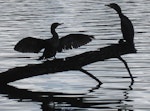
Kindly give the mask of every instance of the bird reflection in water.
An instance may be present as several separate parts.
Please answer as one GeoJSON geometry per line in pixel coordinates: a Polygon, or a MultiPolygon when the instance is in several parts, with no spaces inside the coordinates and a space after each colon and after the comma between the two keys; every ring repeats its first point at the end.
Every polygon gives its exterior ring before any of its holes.
{"type": "MultiPolygon", "coordinates": [[[[121,111],[125,111],[123,110],[130,111],[134,111],[132,110],[125,110],[129,108],[128,106],[127,108],[128,104],[123,104],[123,101],[125,101],[127,95],[122,98],[111,99],[109,100],[108,98],[100,99],[98,102],[97,99],[96,99],[92,101],[90,99],[88,102],[88,99],[87,94],[92,92],[89,92],[80,94],[70,93],[72,94],[67,93],[47,92],[38,92],[32,91],[25,89],[19,89],[15,87],[8,85],[0,85],[1,88],[0,93],[0,94],[4,94],[6,95],[5,97],[14,101],[19,102],[30,102],[28,103],[34,102],[32,103],[38,102],[37,105],[39,105],[42,111],[53,111],[60,110],[58,111],[65,110],[70,111],[75,110],[79,108],[83,109],[84,108],[88,109],[86,108],[106,109],[104,110],[108,109],[108,110],[112,109],[112,105],[113,107],[114,105],[113,110],[116,105],[120,106],[117,108],[116,106],[116,110],[121,111]],[[99,107],[94,107],[96,106],[101,106],[99,107]],[[126,108],[124,107],[121,106],[126,106],[126,107],[126,108]]],[[[128,95],[128,91],[130,91],[131,90],[127,88],[128,89],[121,89],[124,90],[128,95]]],[[[101,96],[107,97],[108,95],[104,93],[105,94],[101,96]]],[[[130,107],[132,109],[133,107],[131,104],[130,107]]],[[[105,90],[108,91],[108,90],[109,89],[105,90]]],[[[109,90],[111,90],[110,88],[109,90]]],[[[95,96],[94,97],[95,99],[95,96]]]]}

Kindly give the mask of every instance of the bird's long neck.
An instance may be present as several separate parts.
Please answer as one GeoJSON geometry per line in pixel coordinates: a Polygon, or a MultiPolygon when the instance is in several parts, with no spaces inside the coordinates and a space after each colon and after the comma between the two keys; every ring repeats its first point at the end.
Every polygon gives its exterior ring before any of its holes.
{"type": "Polygon", "coordinates": [[[120,18],[121,18],[121,17],[123,14],[121,10],[122,9],[119,9],[115,11],[118,13],[118,14],[120,18]]]}
{"type": "Polygon", "coordinates": [[[118,14],[121,19],[123,16],[124,16],[122,12],[119,12],[118,14]]]}
{"type": "Polygon", "coordinates": [[[57,38],[58,39],[59,38],[58,35],[55,30],[57,28],[51,28],[51,33],[53,36],[53,38],[57,38]]]}

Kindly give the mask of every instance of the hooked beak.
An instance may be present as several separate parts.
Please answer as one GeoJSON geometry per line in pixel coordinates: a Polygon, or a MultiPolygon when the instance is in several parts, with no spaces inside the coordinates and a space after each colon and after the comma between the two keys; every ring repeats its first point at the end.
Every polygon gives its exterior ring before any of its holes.
{"type": "Polygon", "coordinates": [[[59,25],[65,24],[63,23],[59,23],[59,25]]]}
{"type": "Polygon", "coordinates": [[[104,5],[110,7],[110,4],[109,4],[104,5]]]}

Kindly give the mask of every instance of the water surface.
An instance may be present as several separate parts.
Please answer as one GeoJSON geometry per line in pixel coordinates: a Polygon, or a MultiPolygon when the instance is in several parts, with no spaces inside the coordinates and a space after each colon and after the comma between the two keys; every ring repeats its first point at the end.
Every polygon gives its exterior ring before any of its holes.
{"type": "MultiPolygon", "coordinates": [[[[11,86],[6,89],[0,88],[0,110],[5,111],[48,111],[52,110],[61,111],[71,111],[75,110],[80,111],[119,111],[123,110],[146,111],[150,110],[150,74],[149,76],[150,68],[150,46],[149,48],[150,40],[150,0],[130,0],[118,1],[116,0],[112,2],[118,3],[121,7],[124,14],[128,16],[133,22],[135,30],[135,45],[137,50],[137,54],[128,54],[122,56],[127,62],[134,77],[136,77],[133,85],[131,85],[131,81],[123,63],[117,59],[110,59],[106,61],[97,62],[84,67],[84,68],[101,80],[103,83],[100,88],[96,89],[95,90],[97,83],[86,75],[77,71],[71,71],[58,73],[51,75],[45,75],[26,79],[10,83],[11,86]]],[[[94,35],[95,39],[90,43],[77,49],[62,52],[56,55],[57,58],[63,58],[79,54],[88,51],[95,50],[98,48],[104,47],[117,42],[122,36],[120,29],[120,20],[115,11],[105,6],[105,4],[111,3],[111,0],[93,0],[89,1],[85,0],[62,0],[64,1],[56,0],[43,0],[45,1],[37,0],[11,0],[7,1],[1,0],[0,3],[0,43],[0,71],[2,72],[18,66],[24,66],[28,64],[37,64],[42,62],[35,60],[43,53],[36,54],[24,53],[20,53],[13,50],[14,45],[21,39],[28,36],[32,36],[45,39],[51,37],[49,30],[50,26],[53,22],[65,23],[56,29],[60,37],[61,37],[70,33],[81,33],[94,35]]]]}

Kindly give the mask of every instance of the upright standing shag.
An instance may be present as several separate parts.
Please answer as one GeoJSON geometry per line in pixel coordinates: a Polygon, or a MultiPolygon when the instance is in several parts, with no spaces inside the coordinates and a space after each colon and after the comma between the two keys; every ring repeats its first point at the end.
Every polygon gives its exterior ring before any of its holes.
{"type": "Polygon", "coordinates": [[[25,38],[21,40],[15,45],[14,49],[17,51],[22,52],[26,52],[37,53],[41,51],[41,49],[44,49],[43,55],[38,59],[45,59],[53,57],[55,57],[55,56],[57,52],[61,52],[64,49],[68,49],[77,48],[81,46],[86,44],[91,41],[94,37],[90,35],[82,34],[70,34],[63,37],[59,39],[59,37],[55,30],[60,24],[61,26],[61,23],[53,23],[51,26],[51,30],[52,38],[48,39],[41,39],[30,37],[25,38]]]}
{"type": "MultiPolygon", "coordinates": [[[[122,13],[121,9],[118,4],[114,3],[112,3],[105,6],[109,6],[109,7],[114,9],[114,11],[115,9],[118,14],[121,20],[121,29],[123,36],[123,38],[128,44],[129,42],[129,45],[132,44],[130,45],[134,45],[134,40],[133,42],[134,38],[134,28],[131,21],[130,22],[129,18],[122,13]]],[[[120,40],[121,42],[122,40],[123,39],[120,40]]]]}

